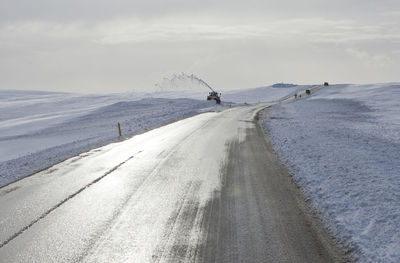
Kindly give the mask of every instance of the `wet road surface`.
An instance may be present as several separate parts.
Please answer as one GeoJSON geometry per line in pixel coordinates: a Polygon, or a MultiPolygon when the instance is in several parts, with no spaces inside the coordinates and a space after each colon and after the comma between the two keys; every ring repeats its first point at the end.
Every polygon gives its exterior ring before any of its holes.
{"type": "Polygon", "coordinates": [[[269,106],[264,105],[236,107],[221,112],[205,113],[158,128],[124,141],[108,145],[77,156],[41,172],[0,189],[0,262],[343,262],[344,258],[320,223],[308,210],[299,191],[291,180],[287,170],[276,157],[271,146],[265,139],[262,129],[257,120],[259,110],[269,106]]]}

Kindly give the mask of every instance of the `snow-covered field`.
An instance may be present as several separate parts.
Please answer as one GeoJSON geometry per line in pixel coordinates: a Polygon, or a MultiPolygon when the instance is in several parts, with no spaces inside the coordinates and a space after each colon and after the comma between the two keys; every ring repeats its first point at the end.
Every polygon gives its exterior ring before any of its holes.
{"type": "Polygon", "coordinates": [[[272,137],[278,152],[291,169],[295,179],[304,190],[315,208],[320,212],[334,233],[354,251],[354,255],[362,262],[400,262],[400,101],[400,84],[378,84],[376,85],[334,85],[321,90],[311,97],[277,105],[271,108],[265,124],[272,137]]]}
{"type": "MultiPolygon", "coordinates": [[[[0,187],[13,181],[38,171],[75,155],[114,141],[119,140],[117,122],[121,124],[123,137],[127,137],[161,125],[205,111],[218,110],[221,106],[216,107],[214,100],[208,102],[204,99],[208,93],[208,89],[204,88],[200,90],[181,91],[167,91],[151,93],[136,93],[97,95],[88,95],[65,93],[56,93],[36,91],[21,91],[11,90],[0,91],[0,187]]],[[[251,89],[246,92],[247,96],[262,101],[274,101],[294,92],[299,87],[280,88],[266,87],[257,89],[251,89]]],[[[243,103],[248,99],[243,99],[243,91],[229,92],[230,102],[243,103]]],[[[226,101],[223,94],[223,101],[226,101]]]]}

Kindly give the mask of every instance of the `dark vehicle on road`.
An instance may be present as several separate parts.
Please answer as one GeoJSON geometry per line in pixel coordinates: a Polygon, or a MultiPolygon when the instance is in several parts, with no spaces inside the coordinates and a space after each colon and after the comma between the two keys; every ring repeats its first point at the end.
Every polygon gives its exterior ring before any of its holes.
{"type": "Polygon", "coordinates": [[[211,91],[207,97],[208,102],[210,100],[215,100],[217,104],[220,104],[221,102],[221,98],[220,100],[221,92],[219,95],[217,92],[213,91],[211,91]]]}

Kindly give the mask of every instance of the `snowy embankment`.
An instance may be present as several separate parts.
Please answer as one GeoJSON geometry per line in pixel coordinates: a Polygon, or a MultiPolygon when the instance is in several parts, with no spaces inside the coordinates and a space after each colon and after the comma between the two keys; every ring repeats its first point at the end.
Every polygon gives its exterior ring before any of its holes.
{"type": "Polygon", "coordinates": [[[359,262],[400,262],[400,114],[400,84],[382,84],[380,85],[338,85],[325,88],[310,97],[274,106],[269,111],[269,119],[265,120],[266,127],[271,135],[277,151],[293,172],[294,179],[303,188],[311,203],[322,215],[331,229],[339,238],[342,243],[348,245],[359,262]]]}
{"type": "MultiPolygon", "coordinates": [[[[208,90],[203,88],[202,90],[192,91],[170,91],[151,93],[137,93],[98,95],[86,95],[66,93],[57,93],[34,91],[0,91],[0,187],[11,182],[36,172],[75,155],[114,141],[119,140],[117,122],[121,124],[123,137],[131,136],[152,128],[205,111],[219,109],[213,101],[205,101],[208,90]]],[[[278,88],[267,87],[242,91],[229,92],[230,102],[241,103],[255,101],[274,101],[293,93],[299,86],[278,88]]]]}

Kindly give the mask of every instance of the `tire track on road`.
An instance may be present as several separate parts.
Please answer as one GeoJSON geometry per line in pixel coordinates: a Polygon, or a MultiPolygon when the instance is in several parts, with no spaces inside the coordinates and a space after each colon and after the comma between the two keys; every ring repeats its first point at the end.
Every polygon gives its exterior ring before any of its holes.
{"type": "Polygon", "coordinates": [[[68,196],[58,203],[45,212],[26,226],[14,234],[2,243],[0,244],[0,248],[4,247],[6,245],[14,239],[20,235],[35,224],[44,218],[52,212],[79,194],[86,189],[90,187],[98,182],[119,168],[124,164],[133,158],[142,151],[140,151],[135,154],[131,156],[124,161],[115,166],[108,171],[106,173],[99,177],[82,187],[72,194],[68,196]]]}

